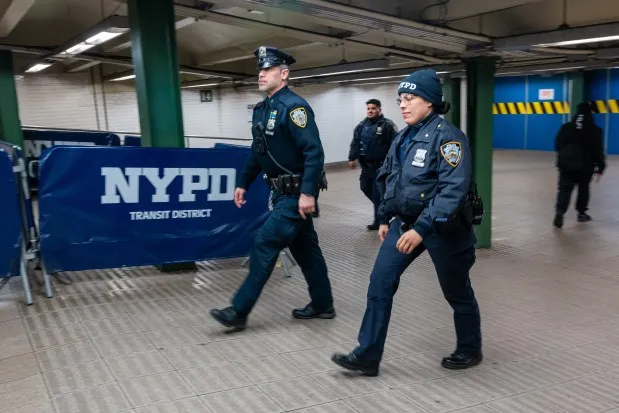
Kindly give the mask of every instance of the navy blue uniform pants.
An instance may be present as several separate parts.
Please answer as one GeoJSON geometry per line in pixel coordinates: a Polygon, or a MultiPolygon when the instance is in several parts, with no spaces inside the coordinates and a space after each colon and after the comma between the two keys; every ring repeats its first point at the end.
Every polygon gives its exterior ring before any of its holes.
{"type": "Polygon", "coordinates": [[[373,166],[369,166],[362,165],[362,168],[360,176],[360,189],[369,200],[373,203],[374,213],[374,223],[378,222],[377,214],[378,208],[380,204],[380,193],[378,189],[376,181],[377,173],[377,168],[373,166]]]}
{"type": "Polygon", "coordinates": [[[577,211],[580,213],[585,213],[588,209],[590,188],[590,184],[593,176],[593,170],[586,169],[581,171],[560,171],[559,175],[558,190],[556,205],[556,211],[563,214],[568,210],[569,205],[572,192],[576,185],[578,188],[578,193],[575,206],[577,211]]]}
{"type": "Polygon", "coordinates": [[[298,196],[290,196],[274,194],[273,201],[273,210],[256,236],[250,257],[249,274],[233,299],[232,306],[242,316],[248,315],[255,304],[264,286],[270,277],[281,251],[287,247],[300,267],[308,285],[312,307],[317,310],[323,310],[332,306],[333,300],[327,267],[319,245],[318,239],[311,216],[306,216],[305,221],[298,212],[298,196]]]}
{"type": "Polygon", "coordinates": [[[428,234],[421,245],[410,254],[402,254],[395,248],[400,235],[400,222],[397,218],[391,224],[387,235],[381,246],[371,275],[367,298],[367,306],[358,337],[359,345],[354,351],[355,355],[364,362],[380,362],[383,354],[391,314],[393,298],[398,288],[401,275],[417,257],[427,250],[434,264],[443,294],[453,310],[457,341],[456,353],[475,354],[481,351],[481,333],[479,309],[469,277],[469,271],[475,261],[475,234],[471,231],[465,231],[442,236],[435,233],[428,234]]]}

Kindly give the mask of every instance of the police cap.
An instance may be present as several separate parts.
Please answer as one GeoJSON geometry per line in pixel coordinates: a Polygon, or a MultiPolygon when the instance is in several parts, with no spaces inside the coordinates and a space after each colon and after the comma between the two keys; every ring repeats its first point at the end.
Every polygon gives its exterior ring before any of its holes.
{"type": "Polygon", "coordinates": [[[258,69],[270,68],[271,67],[278,66],[283,64],[290,65],[297,61],[289,54],[283,51],[273,47],[266,46],[262,46],[256,49],[255,49],[253,53],[257,57],[258,69]]]}

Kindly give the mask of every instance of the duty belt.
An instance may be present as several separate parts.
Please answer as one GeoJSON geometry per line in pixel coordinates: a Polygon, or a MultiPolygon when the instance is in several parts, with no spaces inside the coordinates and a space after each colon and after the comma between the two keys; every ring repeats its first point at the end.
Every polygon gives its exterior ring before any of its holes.
{"type": "Polygon", "coordinates": [[[284,195],[296,195],[300,194],[301,179],[300,175],[296,175],[284,174],[286,175],[281,175],[276,178],[267,178],[267,183],[270,188],[276,190],[280,193],[284,195]]]}

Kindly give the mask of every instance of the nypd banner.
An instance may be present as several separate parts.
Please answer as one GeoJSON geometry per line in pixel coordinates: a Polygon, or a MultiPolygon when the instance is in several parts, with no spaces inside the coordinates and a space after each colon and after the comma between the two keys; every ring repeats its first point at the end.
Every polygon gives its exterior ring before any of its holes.
{"type": "Polygon", "coordinates": [[[21,230],[21,216],[19,210],[15,177],[12,166],[12,162],[7,153],[0,150],[0,278],[19,275],[19,267],[21,256],[22,233],[21,230]]]}
{"type": "Polygon", "coordinates": [[[247,203],[240,209],[235,206],[233,199],[237,174],[241,172],[249,154],[249,149],[181,149],[126,147],[53,147],[41,157],[39,195],[41,246],[42,257],[49,271],[62,271],[111,268],[248,256],[254,237],[268,215],[268,188],[259,177],[246,194],[247,203]]]}

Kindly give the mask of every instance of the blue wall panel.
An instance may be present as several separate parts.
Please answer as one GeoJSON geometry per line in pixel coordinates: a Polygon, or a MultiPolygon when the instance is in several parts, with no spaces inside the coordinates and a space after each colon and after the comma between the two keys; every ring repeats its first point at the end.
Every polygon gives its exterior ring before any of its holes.
{"type": "MultiPolygon", "coordinates": [[[[503,115],[499,114],[493,116],[493,142],[494,148],[505,149],[524,149],[525,127],[525,115],[503,115]]],[[[500,77],[495,79],[494,102],[524,102],[526,97],[524,85],[525,81],[525,77],[500,77]]]]}
{"type": "MultiPolygon", "coordinates": [[[[554,150],[554,145],[555,137],[566,117],[561,114],[534,114],[528,115],[527,122],[525,149],[529,150],[550,151],[554,150]]],[[[528,102],[540,102],[539,95],[540,89],[554,89],[554,98],[551,102],[558,101],[562,102],[568,100],[564,90],[565,86],[565,75],[558,75],[554,76],[528,76],[528,102]]]]}

